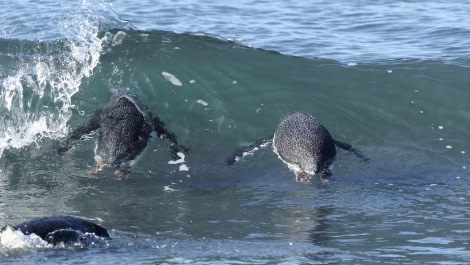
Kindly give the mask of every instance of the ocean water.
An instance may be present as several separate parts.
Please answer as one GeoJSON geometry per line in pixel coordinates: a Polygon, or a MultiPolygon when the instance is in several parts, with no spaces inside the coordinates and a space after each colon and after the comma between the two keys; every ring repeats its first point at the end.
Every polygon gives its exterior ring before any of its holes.
{"type": "Polygon", "coordinates": [[[15,224],[37,217],[56,215],[73,215],[91,220],[107,228],[113,239],[101,244],[71,247],[48,247],[26,239],[20,247],[0,245],[0,263],[19,264],[45,263],[80,264],[300,264],[466,264],[470,258],[469,201],[469,120],[469,27],[467,21],[470,5],[464,1],[450,3],[443,1],[276,1],[196,1],[84,1],[1,1],[0,27],[0,225],[15,224]],[[165,140],[153,136],[146,150],[133,168],[132,178],[120,181],[115,177],[113,168],[107,168],[95,175],[86,175],[85,170],[94,164],[94,149],[97,133],[89,135],[65,155],[59,155],[57,150],[73,129],[87,121],[105,102],[114,87],[127,88],[164,121],[180,143],[192,147],[184,161],[174,161],[167,149],[165,140]],[[323,183],[317,177],[310,183],[297,183],[293,174],[267,146],[228,167],[226,159],[232,151],[272,134],[283,118],[294,110],[308,112],[321,122],[337,140],[351,144],[371,159],[366,163],[346,151],[339,150],[332,169],[335,179],[333,183],[323,183]]]}

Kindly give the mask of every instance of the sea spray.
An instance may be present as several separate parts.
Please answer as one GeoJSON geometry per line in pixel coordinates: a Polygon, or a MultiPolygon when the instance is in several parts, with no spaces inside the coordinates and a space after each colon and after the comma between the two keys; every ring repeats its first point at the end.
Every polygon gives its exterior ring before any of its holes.
{"type": "Polygon", "coordinates": [[[8,225],[2,228],[0,232],[0,244],[3,248],[10,249],[15,249],[36,248],[46,248],[52,246],[35,234],[26,235],[19,231],[8,225]]]}
{"type": "Polygon", "coordinates": [[[74,106],[71,101],[71,97],[78,92],[83,78],[90,77],[98,63],[105,43],[111,41],[112,37],[107,31],[112,23],[118,20],[108,5],[97,1],[82,1],[78,10],[71,14],[61,18],[50,18],[56,20],[57,30],[62,33],[63,38],[55,41],[23,41],[21,45],[15,46],[6,52],[0,51],[0,56],[9,58],[8,69],[0,72],[0,158],[4,150],[12,147],[20,148],[34,142],[38,143],[43,137],[57,138],[65,136],[67,132],[67,122],[71,116],[71,110],[74,106]]]}

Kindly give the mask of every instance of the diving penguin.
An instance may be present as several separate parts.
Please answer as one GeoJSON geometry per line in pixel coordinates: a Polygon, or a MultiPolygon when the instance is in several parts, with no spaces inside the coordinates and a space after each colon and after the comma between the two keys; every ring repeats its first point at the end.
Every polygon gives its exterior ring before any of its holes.
{"type": "Polygon", "coordinates": [[[176,137],[173,133],[167,130],[164,123],[156,116],[152,115],[147,106],[146,106],[132,94],[127,90],[118,88],[113,90],[107,102],[102,109],[97,111],[93,116],[89,122],[77,128],[72,132],[70,137],[57,152],[63,154],[72,148],[74,143],[83,138],[83,136],[99,129],[99,133],[95,150],[95,158],[97,165],[88,168],[87,173],[94,174],[103,169],[104,166],[113,166],[118,167],[114,174],[120,179],[129,178],[130,170],[137,156],[141,154],[147,146],[152,133],[154,130],[159,138],[166,138],[170,142],[168,147],[173,158],[178,158],[177,152],[188,152],[189,148],[182,145],[178,145],[176,137]]]}
{"type": "Polygon", "coordinates": [[[99,225],[83,219],[71,216],[54,216],[50,217],[36,218],[13,226],[5,225],[0,231],[0,236],[9,231],[20,231],[25,235],[35,234],[48,243],[52,245],[56,245],[60,243],[68,244],[75,243],[80,243],[93,242],[97,239],[109,239],[110,235],[106,229],[99,225]]]}
{"type": "Polygon", "coordinates": [[[255,149],[272,142],[273,146],[273,150],[283,162],[287,164],[290,170],[294,172],[296,176],[296,181],[301,182],[309,182],[312,175],[320,174],[321,179],[326,182],[331,174],[329,167],[334,161],[336,154],[336,146],[346,150],[367,161],[368,159],[363,156],[360,152],[348,144],[334,140],[326,128],[319,123],[311,115],[300,112],[295,112],[288,115],[280,124],[272,137],[258,141],[254,144],[247,147],[241,148],[232,154],[227,161],[228,165],[232,164],[245,154],[250,152],[255,149]]]}

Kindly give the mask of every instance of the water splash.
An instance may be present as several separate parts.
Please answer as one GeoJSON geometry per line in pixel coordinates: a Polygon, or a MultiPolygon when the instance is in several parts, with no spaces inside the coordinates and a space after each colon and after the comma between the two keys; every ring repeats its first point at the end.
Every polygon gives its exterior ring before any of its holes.
{"type": "Polygon", "coordinates": [[[0,77],[0,158],[4,150],[12,147],[19,148],[34,143],[38,144],[43,137],[57,138],[65,136],[67,132],[66,124],[71,115],[71,110],[74,106],[71,101],[71,97],[78,92],[82,79],[91,76],[100,59],[104,43],[109,42],[110,34],[104,34],[109,28],[115,15],[107,3],[96,1],[90,1],[83,0],[78,11],[57,20],[57,31],[61,32],[64,38],[56,41],[21,41],[9,54],[13,62],[8,67],[8,75],[0,77]]]}
{"type": "Polygon", "coordinates": [[[20,231],[15,230],[15,229],[7,225],[0,231],[0,245],[7,249],[11,249],[40,248],[45,248],[52,246],[35,234],[25,235],[20,231]]]}

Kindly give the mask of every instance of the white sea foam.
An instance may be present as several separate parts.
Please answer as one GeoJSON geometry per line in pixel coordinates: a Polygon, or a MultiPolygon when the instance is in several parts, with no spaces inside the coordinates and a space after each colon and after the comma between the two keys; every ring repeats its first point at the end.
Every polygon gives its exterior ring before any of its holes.
{"type": "Polygon", "coordinates": [[[14,229],[10,226],[5,226],[0,233],[0,244],[4,247],[8,249],[32,248],[39,248],[50,247],[52,246],[35,234],[25,235],[20,231],[14,229]]]}
{"type": "Polygon", "coordinates": [[[196,101],[196,102],[204,106],[208,106],[208,103],[203,100],[199,99],[196,101]]]}
{"type": "Polygon", "coordinates": [[[164,191],[169,192],[171,192],[178,191],[178,190],[171,188],[170,185],[166,185],[168,186],[164,186],[164,191]]]}
{"type": "MultiPolygon", "coordinates": [[[[48,43],[48,53],[41,52],[40,48],[34,49],[29,55],[16,58],[17,69],[12,69],[9,75],[0,80],[0,158],[4,150],[11,148],[20,148],[40,140],[44,137],[57,138],[65,136],[67,132],[67,122],[71,116],[71,109],[74,107],[71,102],[71,97],[78,91],[83,78],[91,76],[94,68],[98,65],[103,43],[108,40],[109,35],[98,37],[104,23],[104,17],[94,13],[94,6],[83,1],[81,10],[58,21],[57,26],[57,31],[62,33],[65,38],[62,46],[56,43],[48,43]]],[[[33,45],[43,45],[39,43],[33,45]]]]}
{"type": "Polygon", "coordinates": [[[184,163],[185,161],[185,157],[184,153],[180,152],[177,153],[177,154],[179,158],[180,159],[168,161],[168,164],[175,164],[184,163]]]}
{"type": "Polygon", "coordinates": [[[121,31],[120,31],[118,32],[117,32],[115,36],[112,39],[111,45],[114,47],[115,46],[121,45],[125,38],[126,38],[127,34],[125,32],[121,31]]]}
{"type": "Polygon", "coordinates": [[[182,164],[180,165],[179,166],[179,171],[189,171],[189,167],[185,164],[184,165],[185,160],[185,156],[184,153],[180,152],[177,153],[179,159],[175,160],[172,160],[168,161],[168,164],[182,164]]]}
{"type": "Polygon", "coordinates": [[[189,167],[187,165],[183,164],[179,166],[179,171],[189,171],[189,167]]]}
{"type": "Polygon", "coordinates": [[[182,86],[182,82],[176,77],[172,74],[167,72],[163,72],[161,73],[164,78],[171,83],[176,86],[182,86]]]}

